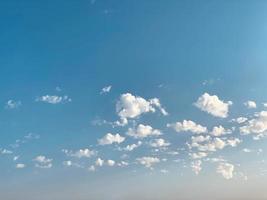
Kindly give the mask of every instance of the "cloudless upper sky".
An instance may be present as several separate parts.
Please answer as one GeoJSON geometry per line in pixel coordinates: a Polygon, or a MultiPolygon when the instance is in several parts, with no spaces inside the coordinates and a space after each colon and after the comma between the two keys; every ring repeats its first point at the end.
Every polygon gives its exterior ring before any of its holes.
{"type": "Polygon", "coordinates": [[[51,0],[44,1],[24,0],[0,0],[0,186],[0,199],[11,200],[26,199],[37,200],[102,200],[106,199],[123,200],[155,200],[159,199],[174,200],[180,199],[235,200],[247,199],[262,200],[267,198],[266,188],[267,174],[266,156],[267,106],[267,2],[263,0],[237,0],[233,1],[199,0],[51,0]]]}

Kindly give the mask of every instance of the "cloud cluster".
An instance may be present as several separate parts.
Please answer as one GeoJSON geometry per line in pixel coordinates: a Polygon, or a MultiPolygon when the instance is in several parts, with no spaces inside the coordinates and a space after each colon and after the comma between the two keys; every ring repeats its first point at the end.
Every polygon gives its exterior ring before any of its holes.
{"type": "Polygon", "coordinates": [[[217,173],[221,174],[225,179],[229,179],[233,178],[234,165],[233,165],[229,163],[219,163],[218,167],[217,168],[217,173]]]}
{"type": "Polygon", "coordinates": [[[90,158],[92,156],[96,155],[97,152],[93,150],[91,150],[87,148],[83,149],[80,149],[76,151],[73,152],[72,150],[63,149],[62,151],[68,156],[72,157],[81,158],[85,157],[86,158],[90,158]]]}
{"type": "Polygon", "coordinates": [[[135,159],[142,165],[143,165],[147,168],[150,168],[155,164],[160,162],[160,159],[156,157],[143,157],[135,159]]]}
{"type": "Polygon", "coordinates": [[[52,167],[52,163],[53,159],[46,158],[45,156],[41,155],[37,156],[34,160],[35,162],[35,166],[39,168],[50,168],[52,167]]]}

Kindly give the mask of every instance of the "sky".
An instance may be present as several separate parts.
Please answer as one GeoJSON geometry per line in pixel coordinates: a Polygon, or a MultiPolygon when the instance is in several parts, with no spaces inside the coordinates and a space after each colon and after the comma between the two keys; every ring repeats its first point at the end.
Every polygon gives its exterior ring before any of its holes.
{"type": "Polygon", "coordinates": [[[37,1],[1,0],[0,6],[0,198],[7,200],[25,199],[30,200],[103,200],[107,199],[116,200],[193,200],[197,199],[214,200],[266,200],[267,162],[266,158],[267,144],[267,78],[267,48],[267,2],[263,0],[222,1],[206,0],[199,1],[195,0],[180,1],[176,0],[144,0],[140,1],[118,0],[57,0],[37,1]]]}

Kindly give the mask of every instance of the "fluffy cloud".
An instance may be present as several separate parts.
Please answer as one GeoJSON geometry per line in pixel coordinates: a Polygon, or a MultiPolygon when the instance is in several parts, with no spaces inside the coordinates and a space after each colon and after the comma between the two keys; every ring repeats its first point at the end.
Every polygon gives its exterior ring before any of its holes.
{"type": "Polygon", "coordinates": [[[56,104],[70,102],[72,101],[70,97],[69,99],[69,97],[65,95],[66,96],[64,96],[48,95],[43,95],[45,96],[38,97],[37,96],[36,101],[41,102],[43,102],[51,104],[56,104]]]}
{"type": "Polygon", "coordinates": [[[98,140],[98,143],[101,145],[107,145],[115,143],[119,143],[118,144],[123,142],[125,139],[125,137],[123,137],[118,134],[114,134],[114,135],[110,133],[107,134],[102,138],[98,140]]]}
{"type": "Polygon", "coordinates": [[[121,125],[122,126],[127,124],[129,118],[132,119],[139,117],[141,114],[151,112],[155,112],[157,108],[163,115],[167,115],[168,114],[165,109],[161,106],[159,99],[155,98],[147,100],[141,97],[135,96],[129,93],[125,93],[127,94],[121,94],[120,99],[117,103],[116,108],[117,113],[121,120],[121,122],[117,122],[117,125],[121,125]]]}
{"type": "Polygon", "coordinates": [[[8,100],[5,107],[8,109],[13,109],[17,108],[22,105],[21,101],[8,100]]]}
{"type": "Polygon", "coordinates": [[[140,139],[150,136],[158,136],[162,134],[159,129],[153,129],[151,126],[147,125],[139,124],[136,129],[130,128],[128,129],[127,134],[128,135],[135,138],[140,138],[140,139]]]}
{"type": "Polygon", "coordinates": [[[218,167],[217,168],[217,173],[221,174],[225,179],[229,179],[233,178],[234,165],[233,165],[229,163],[219,163],[218,167]]]}
{"type": "Polygon", "coordinates": [[[266,134],[264,133],[267,129],[267,111],[261,111],[260,113],[256,114],[254,119],[249,120],[245,125],[245,126],[240,127],[240,132],[243,134],[249,134],[251,133],[260,135],[261,134],[266,134]]]}
{"type": "Polygon", "coordinates": [[[226,130],[224,127],[220,126],[217,127],[216,125],[214,128],[213,126],[213,130],[209,133],[212,135],[217,137],[228,134],[230,134],[233,132],[230,130],[226,130]]]}
{"type": "Polygon", "coordinates": [[[96,151],[88,149],[88,148],[84,149],[81,149],[74,152],[70,150],[63,149],[62,151],[68,156],[79,158],[84,158],[82,157],[88,158],[92,156],[96,155],[96,151]]]}
{"type": "Polygon", "coordinates": [[[150,146],[155,148],[166,147],[170,145],[170,143],[165,141],[164,139],[160,138],[158,139],[156,139],[150,142],[150,146]]]}
{"type": "Polygon", "coordinates": [[[207,132],[207,128],[201,125],[197,124],[194,122],[190,120],[183,120],[183,122],[177,122],[173,124],[167,124],[167,127],[171,127],[172,128],[177,132],[190,132],[198,134],[207,132]]]}
{"type": "Polygon", "coordinates": [[[232,105],[232,101],[224,102],[217,97],[219,96],[213,95],[209,95],[208,93],[204,93],[203,95],[198,98],[197,102],[194,103],[195,106],[199,108],[199,109],[208,113],[216,117],[226,118],[228,116],[229,106],[232,105]]]}
{"type": "Polygon", "coordinates": [[[152,166],[153,165],[160,162],[159,158],[155,157],[140,157],[142,158],[137,158],[137,161],[142,165],[143,165],[148,168],[151,168],[152,166]]]}
{"type": "Polygon", "coordinates": [[[109,86],[107,86],[103,88],[102,89],[100,93],[101,94],[109,93],[111,91],[112,87],[110,84],[109,86]]]}
{"type": "Polygon", "coordinates": [[[36,162],[35,165],[36,167],[41,168],[50,168],[52,167],[52,163],[53,159],[46,158],[45,156],[39,155],[41,156],[37,156],[34,160],[36,162]]]}
{"type": "Polygon", "coordinates": [[[202,166],[202,161],[200,160],[196,160],[198,161],[193,161],[191,164],[192,171],[196,174],[198,175],[202,169],[201,164],[202,166]]]}
{"type": "Polygon", "coordinates": [[[256,103],[253,101],[248,101],[244,103],[245,106],[250,109],[255,108],[257,107],[256,103]]]}

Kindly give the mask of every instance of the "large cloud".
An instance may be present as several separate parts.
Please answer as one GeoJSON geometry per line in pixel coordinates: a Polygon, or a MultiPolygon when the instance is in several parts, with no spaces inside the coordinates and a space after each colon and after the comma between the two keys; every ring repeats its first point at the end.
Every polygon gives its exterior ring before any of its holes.
{"type": "Polygon", "coordinates": [[[133,119],[139,117],[141,114],[151,112],[155,112],[157,108],[163,115],[167,115],[168,114],[165,109],[161,106],[159,99],[155,98],[147,100],[141,97],[135,96],[129,93],[125,93],[127,94],[121,94],[120,99],[117,103],[116,108],[117,113],[121,120],[121,122],[117,121],[117,125],[121,125],[122,126],[127,124],[128,123],[128,119],[133,119]]]}
{"type": "Polygon", "coordinates": [[[190,132],[198,134],[207,132],[207,128],[201,125],[197,124],[194,122],[190,120],[183,120],[183,122],[177,122],[173,124],[167,124],[167,127],[171,127],[172,128],[177,132],[190,132]]]}
{"type": "Polygon", "coordinates": [[[218,117],[225,118],[228,116],[229,106],[232,105],[232,101],[224,102],[217,97],[219,96],[213,95],[209,95],[208,93],[204,93],[203,95],[198,98],[197,102],[194,103],[194,105],[203,111],[204,111],[214,116],[218,117]]]}

